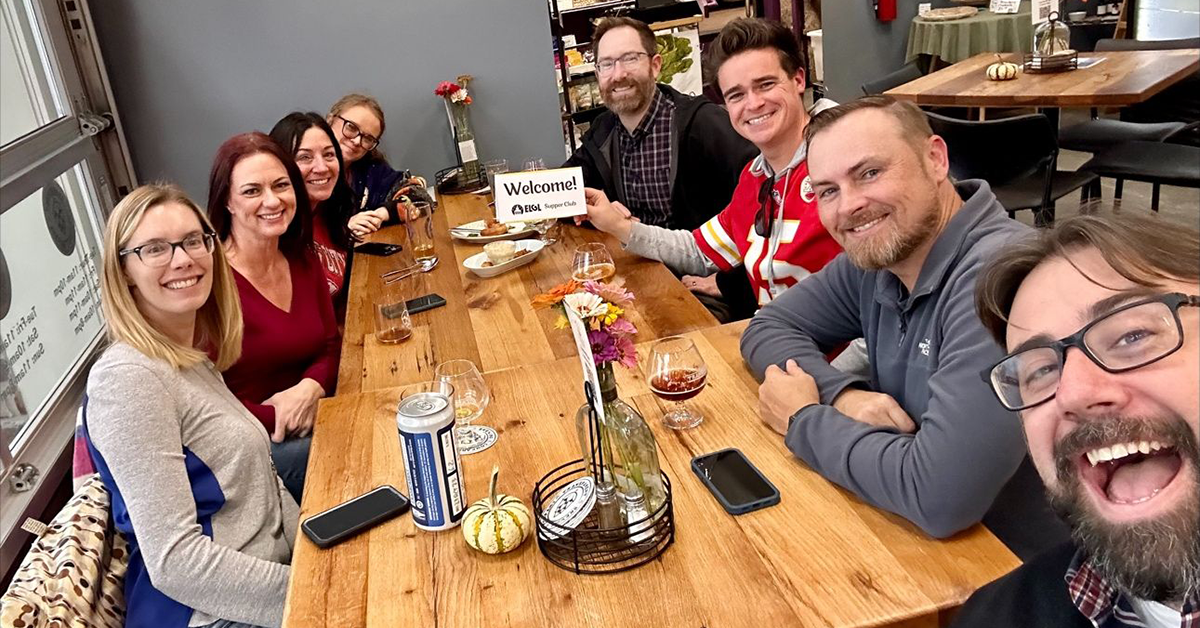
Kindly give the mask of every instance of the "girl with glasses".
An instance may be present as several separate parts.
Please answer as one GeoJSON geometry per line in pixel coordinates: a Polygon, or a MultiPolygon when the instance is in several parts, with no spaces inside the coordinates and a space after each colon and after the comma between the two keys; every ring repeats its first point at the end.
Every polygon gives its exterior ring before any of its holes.
{"type": "Polygon", "coordinates": [[[116,206],[106,225],[101,273],[102,306],[111,343],[89,373],[84,413],[89,453],[112,500],[113,524],[127,539],[132,550],[124,588],[127,625],[280,625],[298,519],[297,503],[283,486],[272,463],[270,439],[260,423],[226,387],[219,372],[237,361],[242,349],[242,312],[234,279],[221,244],[200,208],[174,185],[147,185],[134,190],[116,206]]]}
{"type": "Polygon", "coordinates": [[[226,384],[271,434],[273,457],[286,486],[299,501],[302,494],[317,400],[333,392],[340,353],[340,336],[325,274],[312,250],[311,217],[305,183],[292,158],[268,136],[257,132],[233,136],[219,148],[211,171],[208,213],[232,270],[244,315],[245,328],[240,359],[225,370],[226,384]]]}
{"type": "Polygon", "coordinates": [[[376,98],[360,93],[349,93],[335,102],[327,117],[328,123],[337,136],[346,166],[345,176],[354,194],[358,211],[350,218],[349,227],[353,235],[360,238],[380,228],[383,224],[397,222],[400,218],[396,205],[397,196],[406,195],[414,200],[431,201],[424,189],[425,181],[420,177],[411,177],[407,171],[393,169],[377,146],[386,128],[383,110],[376,98]]]}

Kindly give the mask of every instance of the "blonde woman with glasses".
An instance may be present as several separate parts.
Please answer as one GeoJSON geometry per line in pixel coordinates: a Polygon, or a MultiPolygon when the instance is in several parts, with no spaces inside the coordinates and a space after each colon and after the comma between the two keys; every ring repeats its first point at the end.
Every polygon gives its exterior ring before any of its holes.
{"type": "Polygon", "coordinates": [[[395,223],[400,219],[395,202],[398,196],[405,195],[415,200],[431,201],[424,189],[426,183],[423,178],[411,176],[408,171],[393,169],[378,147],[386,126],[383,108],[374,97],[359,93],[350,93],[337,100],[328,112],[327,121],[337,137],[346,167],[345,177],[354,193],[355,206],[359,211],[350,217],[348,227],[354,236],[360,238],[378,229],[386,223],[395,223]]]}
{"type": "Polygon", "coordinates": [[[129,541],[132,556],[125,584],[128,626],[183,627],[278,626],[281,622],[298,515],[297,505],[281,482],[272,463],[269,438],[262,425],[227,388],[219,372],[238,360],[242,338],[242,318],[237,289],[220,243],[203,212],[178,188],[171,185],[147,185],[134,190],[117,205],[106,225],[102,271],[102,303],[111,343],[89,373],[85,417],[90,452],[107,489],[113,494],[113,522],[129,541]]]}

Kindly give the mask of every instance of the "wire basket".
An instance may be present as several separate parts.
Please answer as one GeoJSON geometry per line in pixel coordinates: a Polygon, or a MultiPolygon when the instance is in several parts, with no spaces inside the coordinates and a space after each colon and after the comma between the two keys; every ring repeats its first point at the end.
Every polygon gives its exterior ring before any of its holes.
{"type": "Polygon", "coordinates": [[[1024,54],[1023,58],[1024,72],[1034,74],[1063,72],[1078,69],[1078,53],[1072,50],[1048,56],[1036,55],[1028,53],[1024,54]]]}
{"type": "Polygon", "coordinates": [[[657,558],[674,542],[675,530],[671,485],[667,475],[661,472],[666,496],[662,504],[645,518],[618,528],[601,528],[594,508],[578,527],[567,528],[547,518],[542,512],[556,494],[574,480],[591,476],[587,462],[582,459],[577,459],[553,469],[535,484],[532,501],[535,517],[535,529],[540,551],[550,562],[563,569],[580,574],[601,574],[621,572],[641,566],[657,558]]]}
{"type": "Polygon", "coordinates": [[[481,164],[475,171],[475,176],[467,176],[467,170],[460,166],[454,166],[440,170],[435,176],[436,189],[439,194],[455,194],[475,192],[482,189],[488,185],[488,180],[481,164]]]}

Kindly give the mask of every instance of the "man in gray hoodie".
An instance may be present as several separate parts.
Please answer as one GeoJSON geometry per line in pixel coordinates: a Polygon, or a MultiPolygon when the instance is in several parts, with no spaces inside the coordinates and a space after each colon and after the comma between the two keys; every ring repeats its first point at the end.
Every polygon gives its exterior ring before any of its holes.
{"type": "Polygon", "coordinates": [[[998,403],[978,375],[1002,356],[974,312],[973,293],[977,273],[990,256],[1010,238],[1031,229],[1009,218],[984,180],[951,181],[946,143],[932,132],[922,112],[913,105],[877,95],[839,106],[814,116],[806,132],[811,176],[821,221],[846,253],[760,310],[741,339],[741,350],[749,366],[764,380],[760,388],[761,418],[782,435],[792,452],[819,473],[873,505],[901,515],[934,537],[947,537],[982,520],[1019,555],[1028,555],[1066,539],[1067,533],[1048,508],[1035,473],[1027,462],[1018,419],[998,403]],[[865,337],[872,371],[869,378],[836,370],[825,361],[826,353],[858,337],[865,337]]]}

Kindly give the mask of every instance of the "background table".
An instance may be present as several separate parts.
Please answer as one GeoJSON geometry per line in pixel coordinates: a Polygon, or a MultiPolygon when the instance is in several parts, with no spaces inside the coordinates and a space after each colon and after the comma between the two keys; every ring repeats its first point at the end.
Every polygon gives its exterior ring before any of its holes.
{"type": "MultiPolygon", "coordinates": [[[[563,225],[561,241],[542,252],[537,260],[521,268],[490,279],[479,278],[462,266],[463,260],[482,251],[482,245],[454,240],[449,234],[449,227],[492,215],[485,195],[444,195],[434,216],[435,248],[441,260],[437,268],[410,281],[412,297],[434,291],[447,300],[446,306],[412,316],[413,334],[409,340],[393,346],[377,342],[374,336],[373,306],[382,286],[381,273],[412,263],[407,251],[391,257],[356,256],[351,274],[337,395],[433,379],[435,365],[451,359],[469,359],[485,372],[576,355],[570,335],[554,327],[558,314],[550,310],[531,310],[530,299],[570,279],[574,249],[585,242],[603,242],[613,257],[617,272],[615,280],[643,298],[653,294],[653,302],[633,309],[631,317],[643,341],[715,326],[717,321],[663,264],[624,252],[616,238],[595,230],[563,225]]],[[[373,240],[402,243],[406,241],[402,225],[381,230],[373,240]]]]}
{"type": "Polygon", "coordinates": [[[1030,3],[1023,2],[1017,14],[994,14],[982,8],[976,15],[969,18],[947,21],[927,21],[919,16],[911,21],[906,51],[906,61],[910,61],[922,54],[932,55],[949,64],[953,64],[983,52],[1024,52],[1032,49],[1032,25],[1030,3]]]}
{"type": "MultiPolygon", "coordinates": [[[[995,55],[984,53],[885,92],[891,96],[925,106],[1012,107],[1039,107],[1043,108],[1124,106],[1142,102],[1200,69],[1200,50],[1122,51],[1080,54],[1080,59],[1103,58],[1099,64],[1078,70],[1049,74],[1018,73],[1016,80],[992,82],[985,77],[986,67],[996,61],[995,55]]],[[[1020,54],[1007,54],[1004,58],[1020,65],[1022,61],[1020,54]]]]}
{"type": "MultiPolygon", "coordinates": [[[[677,532],[676,543],[654,562],[626,573],[584,577],[557,568],[542,557],[533,538],[512,553],[491,557],[469,550],[458,528],[436,534],[416,530],[409,515],[393,520],[326,551],[301,536],[295,545],[284,625],[289,627],[496,626],[711,626],[881,626],[934,628],[941,612],[958,606],[974,589],[1019,565],[1017,559],[981,525],[944,541],[932,540],[906,521],[866,505],[820,477],[797,460],[757,416],[757,385],[737,352],[744,321],[691,333],[708,366],[708,388],[688,403],[705,415],[705,422],[695,429],[673,433],[658,422],[669,404],[652,395],[639,372],[616,368],[620,394],[646,417],[658,440],[661,465],[672,481],[677,532]],[[731,446],[741,449],[781,491],[781,504],[738,517],[727,515],[688,468],[692,456],[731,446]]],[[[482,498],[493,463],[501,466],[500,489],[530,502],[533,484],[547,471],[580,455],[573,417],[582,400],[578,359],[573,356],[539,365],[523,365],[485,374],[493,400],[480,421],[501,432],[496,446],[462,459],[469,501],[482,498]]],[[[310,516],[382,484],[406,486],[394,418],[399,391],[391,388],[320,401],[301,516],[310,516]]],[[[644,365],[649,343],[639,344],[644,365]]]]}

